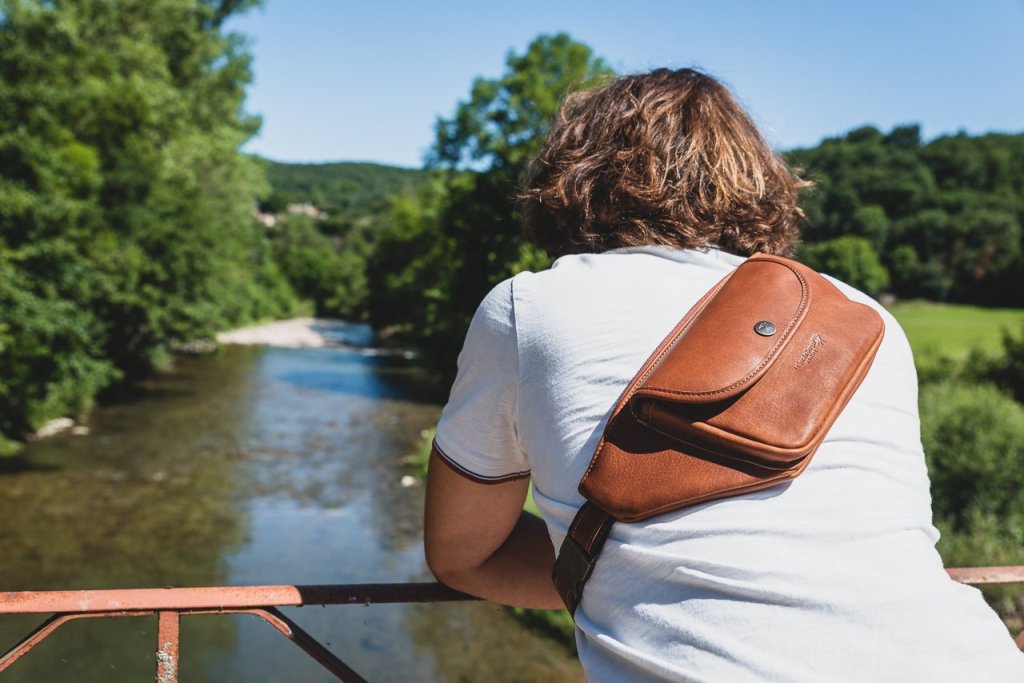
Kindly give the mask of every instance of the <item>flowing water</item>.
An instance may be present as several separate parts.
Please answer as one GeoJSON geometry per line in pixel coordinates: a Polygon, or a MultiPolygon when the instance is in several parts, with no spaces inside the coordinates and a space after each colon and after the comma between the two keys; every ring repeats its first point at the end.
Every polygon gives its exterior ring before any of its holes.
{"type": "MultiPolygon", "coordinates": [[[[231,347],[216,356],[181,359],[174,370],[149,382],[135,399],[91,413],[88,436],[66,434],[33,443],[17,458],[0,460],[0,591],[222,585],[401,582],[429,580],[421,550],[422,486],[402,487],[403,459],[439,414],[438,397],[417,385],[415,372],[402,360],[368,354],[356,348],[290,349],[231,347]]],[[[579,664],[560,646],[521,628],[503,609],[488,603],[286,608],[282,610],[370,681],[483,681],[580,681],[579,664]]],[[[153,680],[156,617],[83,620],[65,625],[1,676],[5,682],[104,682],[153,680]]],[[[260,619],[248,616],[194,616],[182,618],[181,679],[184,683],[240,681],[328,681],[336,680],[260,619]]],[[[0,617],[0,652],[41,622],[43,615],[0,617]]],[[[347,338],[369,339],[368,329],[353,325],[342,330],[347,338]]]]}

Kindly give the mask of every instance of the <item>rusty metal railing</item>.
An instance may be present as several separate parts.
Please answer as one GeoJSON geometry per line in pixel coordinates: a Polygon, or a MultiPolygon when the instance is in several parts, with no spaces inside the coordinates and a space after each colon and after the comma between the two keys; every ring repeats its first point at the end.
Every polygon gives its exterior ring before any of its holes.
{"type": "MultiPolygon", "coordinates": [[[[345,683],[365,683],[365,679],[319,642],[276,608],[284,606],[335,605],[442,602],[476,600],[472,597],[435,583],[294,586],[293,585],[107,590],[0,592],[0,615],[29,614],[53,614],[48,619],[0,657],[0,674],[65,623],[84,618],[157,616],[156,683],[176,683],[178,679],[180,620],[182,616],[213,614],[250,614],[260,617],[345,683]]],[[[972,585],[1024,583],[1024,566],[947,569],[953,580],[972,585]]],[[[1017,646],[1024,650],[1023,632],[1016,639],[1017,646]]]]}
{"type": "Polygon", "coordinates": [[[345,683],[366,683],[365,679],[289,618],[276,608],[284,606],[375,604],[465,601],[478,599],[435,583],[410,583],[406,584],[364,584],[342,585],[213,587],[146,589],[14,592],[0,593],[0,615],[41,613],[53,615],[0,657],[0,674],[65,623],[82,618],[157,616],[156,683],[174,683],[178,682],[179,624],[181,616],[212,614],[250,614],[260,617],[345,683]]]}

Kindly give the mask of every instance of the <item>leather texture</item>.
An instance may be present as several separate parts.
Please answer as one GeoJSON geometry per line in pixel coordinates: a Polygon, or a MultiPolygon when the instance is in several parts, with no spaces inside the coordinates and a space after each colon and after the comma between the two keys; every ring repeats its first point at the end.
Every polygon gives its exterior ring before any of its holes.
{"type": "Polygon", "coordinates": [[[745,261],[693,306],[643,365],[619,399],[579,489],[588,501],[575,516],[557,559],[552,578],[569,611],[573,614],[613,521],[636,522],[668,511],[781,484],[800,475],[867,373],[884,335],[884,322],[874,309],[850,300],[823,276],[793,260],[758,253],[745,261]]]}

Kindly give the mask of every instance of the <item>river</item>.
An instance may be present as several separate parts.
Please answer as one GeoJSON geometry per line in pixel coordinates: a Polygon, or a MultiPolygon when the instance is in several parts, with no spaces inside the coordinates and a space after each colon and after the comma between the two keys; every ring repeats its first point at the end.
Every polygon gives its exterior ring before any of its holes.
{"type": "MultiPolygon", "coordinates": [[[[228,347],[215,356],[179,359],[174,370],[149,381],[132,400],[95,410],[88,419],[89,435],[64,434],[30,444],[20,457],[0,461],[0,590],[27,590],[222,585],[400,582],[429,580],[421,549],[422,485],[402,487],[403,459],[439,414],[438,397],[420,386],[409,363],[351,348],[294,349],[228,347]]],[[[546,681],[580,681],[580,666],[563,647],[522,628],[503,608],[486,603],[285,608],[285,612],[370,681],[546,681]]],[[[35,683],[145,681],[154,677],[155,617],[79,621],[66,625],[4,673],[3,681],[35,683]]],[[[268,625],[251,616],[195,616],[182,619],[181,678],[182,682],[336,681],[268,625]]],[[[0,650],[9,647],[43,619],[37,616],[0,617],[0,650]]],[[[347,327],[347,338],[370,339],[366,327],[347,327]]]]}

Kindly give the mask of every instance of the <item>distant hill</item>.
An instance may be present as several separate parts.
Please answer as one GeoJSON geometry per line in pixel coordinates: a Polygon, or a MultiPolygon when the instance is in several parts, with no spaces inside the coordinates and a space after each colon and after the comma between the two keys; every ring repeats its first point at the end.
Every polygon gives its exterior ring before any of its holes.
{"type": "Polygon", "coordinates": [[[427,180],[427,171],[361,162],[342,162],[313,164],[283,163],[266,160],[268,177],[273,193],[264,203],[263,210],[275,213],[282,212],[287,204],[310,202],[326,212],[336,215],[349,215],[375,211],[387,197],[396,194],[413,192],[427,180]]]}

